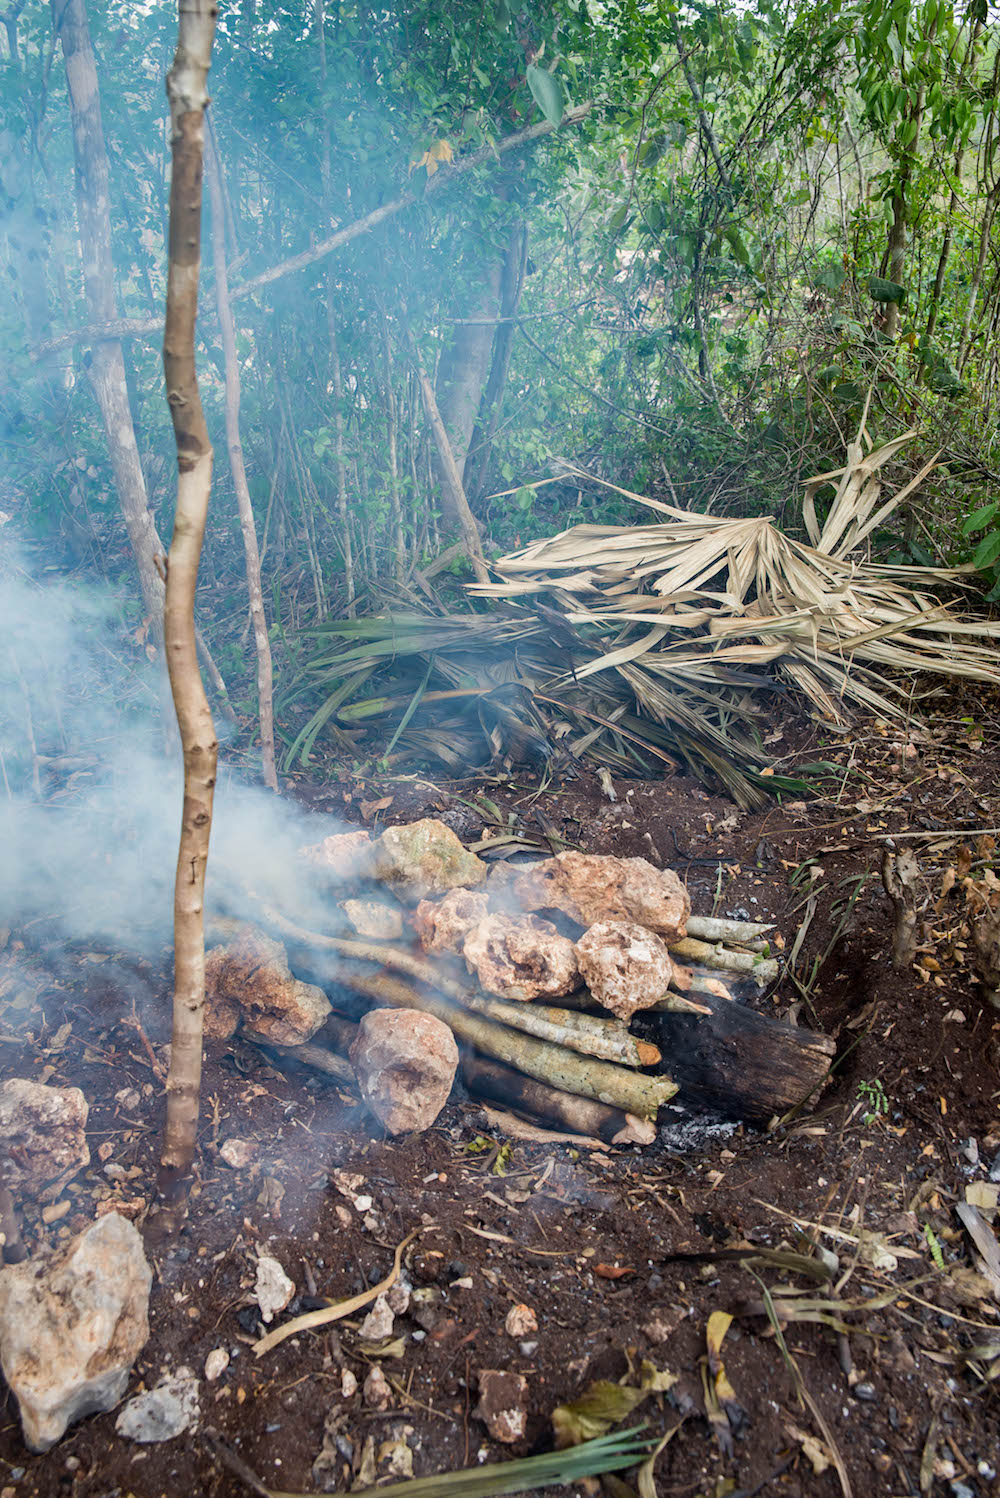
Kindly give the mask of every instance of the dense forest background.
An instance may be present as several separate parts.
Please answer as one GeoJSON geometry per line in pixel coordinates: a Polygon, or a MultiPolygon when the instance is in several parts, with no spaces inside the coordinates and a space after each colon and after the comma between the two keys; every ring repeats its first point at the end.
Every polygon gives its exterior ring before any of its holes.
{"type": "MultiPolygon", "coordinates": [[[[918,427],[904,459],[912,472],[940,449],[939,468],[873,543],[876,557],[946,565],[973,562],[988,600],[1000,596],[1000,222],[998,29],[985,3],[685,5],[565,0],[529,12],[502,0],[386,5],[224,3],[214,53],[199,358],[203,398],[218,459],[198,616],[217,692],[224,679],[240,725],[251,737],[266,681],[254,659],[269,644],[274,658],[278,762],[290,767],[309,749],[299,730],[324,698],[309,668],[322,622],[415,599],[435,608],[450,575],[469,577],[469,511],[487,557],[572,523],[634,519],[629,500],[568,476],[568,463],[688,509],[719,515],[773,514],[791,534],[802,532],[802,481],[842,462],[865,403],[875,444],[918,427]]],[[[174,455],[160,362],[170,139],[164,85],[177,19],[169,3],[8,0],[0,29],[0,256],[7,293],[0,308],[0,510],[44,566],[113,585],[135,659],[157,655],[162,588],[153,559],[172,526],[174,455]]]]}

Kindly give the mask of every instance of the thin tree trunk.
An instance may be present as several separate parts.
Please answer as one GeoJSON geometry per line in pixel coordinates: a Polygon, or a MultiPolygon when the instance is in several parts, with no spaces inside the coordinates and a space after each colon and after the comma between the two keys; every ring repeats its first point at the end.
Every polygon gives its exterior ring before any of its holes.
{"type": "Polygon", "coordinates": [[[333,303],[332,286],[327,286],[327,315],[334,402],[335,462],[337,477],[337,496],[341,544],[345,570],[346,610],[348,617],[353,617],[355,612],[355,576],[354,555],[347,497],[347,469],[345,455],[343,401],[344,395],[335,316],[333,303]]]}
{"type": "Polygon", "coordinates": [[[224,217],[220,162],[211,132],[207,140],[207,177],[211,202],[216,299],[225,363],[225,419],[227,444],[243,540],[250,611],[254,632],[263,779],[270,789],[278,791],[275,752],[273,713],[273,665],[262,590],[260,562],[254,516],[244,463],[239,422],[241,392],[239,368],[236,351],[235,326],[229,299],[225,246],[224,217]]]}
{"type": "MultiPolygon", "coordinates": [[[[494,257],[477,280],[475,294],[467,301],[468,317],[454,324],[441,354],[435,382],[435,397],[458,472],[462,476],[489,372],[497,322],[505,257],[494,257]]],[[[440,472],[442,465],[440,457],[437,466],[440,472]]]]}
{"type": "Polygon", "coordinates": [[[178,487],[174,529],[168,561],[164,622],[167,659],[184,757],[184,799],[175,888],[174,919],[175,987],[165,1135],[158,1182],[160,1206],[154,1223],[159,1232],[176,1230],[186,1205],[187,1183],[195,1151],[200,1098],[204,1001],[204,889],[217,763],[217,744],[210,710],[198,669],[194,622],[194,602],[199,561],[209,503],[213,457],[197,384],[194,341],[200,265],[204,114],[208,101],[206,85],[217,16],[214,0],[179,0],[178,46],[167,80],[172,136],[168,282],[163,352],[167,399],[174,427],[178,461],[178,487]]]}
{"type": "Polygon", "coordinates": [[[463,483],[467,494],[475,500],[483,491],[493,443],[497,431],[512,353],[516,326],[514,321],[524,283],[528,241],[526,225],[521,220],[513,229],[504,262],[501,278],[499,320],[494,339],[491,366],[476,425],[471,437],[463,471],[463,483]]]}
{"type": "MultiPolygon", "coordinates": [[[[84,0],[52,0],[53,27],[63,49],[73,132],[77,207],[87,313],[92,324],[107,325],[117,320],[112,247],[109,167],[102,122],[98,82],[84,0]]],[[[163,630],[163,585],[154,560],[165,551],[150,513],[129,402],[121,343],[108,338],[94,344],[88,375],[101,412],[118,496],[138,570],[145,611],[151,617],[160,644],[163,630]]]]}
{"type": "Polygon", "coordinates": [[[479,530],[465,494],[460,474],[429,378],[423,368],[411,336],[411,350],[415,364],[425,411],[433,437],[448,510],[456,521],[461,532],[464,549],[478,581],[487,582],[489,575],[483,557],[479,530]]]}

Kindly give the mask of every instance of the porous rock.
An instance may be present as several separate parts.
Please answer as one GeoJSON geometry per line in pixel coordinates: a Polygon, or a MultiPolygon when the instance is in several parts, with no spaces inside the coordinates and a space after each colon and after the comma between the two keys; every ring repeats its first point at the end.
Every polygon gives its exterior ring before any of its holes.
{"type": "Polygon", "coordinates": [[[673,965],[666,945],[656,934],[637,924],[623,921],[604,921],[593,924],[575,945],[581,975],[595,1000],[621,1019],[628,1021],[637,1010],[653,1006],[666,992],[671,978],[673,965]]]}
{"type": "Polygon", "coordinates": [[[130,1370],[147,1339],[151,1272],[136,1228],[114,1212],[89,1225],[51,1256],[0,1269],[0,1362],[6,1382],[17,1398],[25,1440],[32,1451],[45,1451],[61,1438],[68,1425],[84,1416],[113,1408],[124,1394],[130,1370]]]}
{"type": "Polygon", "coordinates": [[[399,940],[403,934],[403,916],[400,908],[387,905],[381,901],[348,899],[339,903],[354,930],[361,937],[373,940],[399,940]]]}
{"type": "Polygon", "coordinates": [[[276,1313],[284,1309],[289,1304],[295,1293],[295,1283],[288,1277],[279,1261],[271,1255],[260,1255],[257,1260],[254,1294],[261,1312],[264,1323],[270,1323],[276,1313]]]}
{"type": "Polygon", "coordinates": [[[49,1183],[89,1164],[90,1154],[85,1135],[89,1107],[83,1092],[77,1087],[52,1087],[25,1079],[13,1078],[0,1085],[0,1138],[5,1146],[4,1176],[6,1185],[16,1194],[36,1192],[49,1183]]]}
{"type": "Polygon", "coordinates": [[[513,880],[513,890],[524,910],[558,909],[586,928],[599,921],[630,921],[663,935],[668,941],[683,935],[690,910],[690,900],[683,884],[671,869],[658,869],[643,858],[620,858],[567,851],[533,865],[513,880]]]}
{"type": "Polygon", "coordinates": [[[489,906],[488,896],[484,892],[456,888],[437,901],[421,900],[413,916],[412,924],[424,950],[432,954],[451,953],[460,954],[468,931],[486,917],[489,906]]]}
{"type": "Polygon", "coordinates": [[[115,1421],[115,1428],[119,1435],[142,1444],[157,1443],[176,1438],[197,1423],[200,1415],[199,1382],[190,1368],[183,1366],[162,1379],[154,1388],[134,1396],[125,1405],[115,1421]]]}
{"type": "Polygon", "coordinates": [[[372,840],[369,831],[362,830],[329,835],[317,844],[302,847],[298,851],[298,858],[313,866],[327,878],[335,882],[348,882],[366,874],[372,846],[372,840]]]}
{"type": "Polygon", "coordinates": [[[573,943],[561,935],[552,923],[532,915],[516,917],[502,914],[488,915],[468,932],[462,947],[469,970],[475,970],[483,990],[517,1001],[557,997],[571,992],[579,983],[579,970],[573,943]]]}
{"type": "Polygon", "coordinates": [[[474,1412],[485,1424],[491,1436],[502,1443],[511,1445],[524,1437],[526,1426],[526,1410],[527,1380],[523,1375],[504,1371],[483,1369],[478,1372],[479,1402],[474,1412]]]}
{"type": "Polygon", "coordinates": [[[388,1009],[371,1011],[362,1018],[349,1054],[364,1102],[390,1133],[394,1134],[430,1128],[447,1101],[458,1065],[458,1049],[450,1029],[439,1019],[417,1011],[388,1009]]]}
{"type": "Polygon", "coordinates": [[[206,1035],[228,1040],[241,1017],[244,1033],[267,1042],[286,1045],[298,1045],[310,1039],[327,1019],[331,1007],[322,989],[295,979],[289,969],[284,946],[259,929],[248,925],[228,946],[214,948],[206,957],[206,1035]]]}
{"type": "Polygon", "coordinates": [[[388,1409],[392,1401],[392,1390],[381,1367],[376,1363],[371,1368],[364,1381],[363,1388],[363,1396],[366,1405],[373,1410],[384,1411],[388,1409]]]}
{"type": "Polygon", "coordinates": [[[486,878],[487,866],[481,859],[466,850],[453,830],[438,819],[428,818],[408,824],[387,828],[371,849],[371,867],[375,877],[394,891],[400,899],[410,903],[445,893],[452,888],[473,887],[482,884],[486,878]]]}

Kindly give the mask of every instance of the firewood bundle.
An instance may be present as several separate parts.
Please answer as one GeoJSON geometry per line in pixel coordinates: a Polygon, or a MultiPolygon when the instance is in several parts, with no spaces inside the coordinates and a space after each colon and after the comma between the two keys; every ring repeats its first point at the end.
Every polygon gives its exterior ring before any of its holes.
{"type": "Polygon", "coordinates": [[[244,993],[244,1033],[279,1052],[348,1080],[353,1073],[343,1055],[357,1039],[351,1013],[382,1006],[421,1012],[447,1025],[461,1049],[463,1079],[469,1091],[572,1130],[611,1139],[651,1142],[659,1109],[681,1091],[683,1101],[709,1103],[732,1116],[761,1120],[783,1113],[818,1089],[826,1075],[834,1045],[828,1038],[768,1019],[736,1001],[734,987],[771,985],[780,973],[763,924],[692,915],[687,892],[675,874],[642,860],[566,852],[528,865],[484,864],[443,823],[430,818],[371,837],[368,833],[336,834],[301,852],[303,869],[330,892],[331,930],[307,931],[285,912],[257,901],[257,934],[243,932],[209,956],[209,1029],[231,1034],[230,1010],[244,993]],[[293,970],[315,980],[310,986],[291,976],[293,970]],[[316,983],[334,999],[334,1015],[316,983]]]}

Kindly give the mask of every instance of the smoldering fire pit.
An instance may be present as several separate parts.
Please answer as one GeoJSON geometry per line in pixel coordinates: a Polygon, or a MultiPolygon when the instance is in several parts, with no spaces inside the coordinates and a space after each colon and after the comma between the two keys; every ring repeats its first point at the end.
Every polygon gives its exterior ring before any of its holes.
{"type": "Polygon", "coordinates": [[[307,931],[275,906],[255,900],[254,924],[216,923],[213,933],[226,939],[208,955],[207,1033],[226,1039],[236,1031],[280,1055],[349,1081],[358,1080],[366,1103],[391,1133],[429,1127],[443,1106],[459,1066],[467,1090],[565,1130],[610,1141],[652,1143],[659,1110],[674,1097],[757,1123],[783,1114],[820,1089],[835,1047],[828,1037],[762,1016],[739,999],[777,982],[779,967],[768,925],[695,915],[678,876],[643,860],[565,852],[529,864],[487,863],[468,851],[445,823],[427,819],[371,836],[366,832],[338,833],[299,851],[303,876],[328,892],[328,930],[307,931]],[[376,1022],[365,1016],[386,1009],[397,1012],[376,1022]]]}

